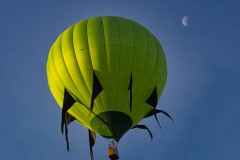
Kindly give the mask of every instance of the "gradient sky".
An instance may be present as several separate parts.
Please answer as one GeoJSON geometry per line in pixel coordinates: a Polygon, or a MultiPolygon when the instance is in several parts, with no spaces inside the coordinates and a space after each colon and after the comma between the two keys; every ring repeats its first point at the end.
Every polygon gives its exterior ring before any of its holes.
{"type": "MultiPolygon", "coordinates": [[[[136,0],[84,0],[0,0],[0,48],[1,60],[0,67],[1,97],[0,144],[0,160],[86,160],[90,158],[88,144],[87,130],[75,122],[69,126],[70,153],[66,149],[65,137],[60,134],[61,111],[51,94],[48,87],[46,75],[46,61],[50,47],[60,33],[78,21],[95,16],[108,15],[125,17],[133,20],[148,28],[160,41],[166,54],[168,65],[168,76],[167,83],[157,108],[164,110],[170,114],[174,120],[174,125],[166,116],[158,115],[162,128],[161,130],[153,118],[140,122],[149,126],[154,136],[152,143],[147,131],[135,130],[130,131],[122,139],[119,145],[120,159],[126,160],[130,159],[147,160],[240,160],[240,71],[240,2],[236,0],[136,0]],[[181,20],[186,14],[189,18],[189,24],[186,28],[181,24],[181,20]]],[[[97,141],[94,147],[95,160],[107,160],[107,153],[108,141],[97,135],[97,141]]]]}

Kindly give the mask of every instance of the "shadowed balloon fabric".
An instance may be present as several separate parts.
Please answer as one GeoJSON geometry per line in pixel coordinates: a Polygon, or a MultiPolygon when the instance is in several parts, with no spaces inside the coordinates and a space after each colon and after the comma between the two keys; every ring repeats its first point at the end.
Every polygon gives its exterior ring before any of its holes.
{"type": "Polygon", "coordinates": [[[70,108],[66,109],[68,113],[77,120],[80,124],[106,138],[112,138],[119,141],[124,134],[130,129],[136,126],[138,122],[155,110],[156,106],[151,105],[149,100],[154,99],[154,105],[160,97],[165,85],[167,76],[167,70],[166,59],[162,48],[159,42],[146,28],[131,20],[119,17],[105,16],[103,17],[96,17],[81,21],[71,26],[59,36],[52,46],[50,50],[47,62],[47,75],[49,87],[53,95],[60,107],[63,107],[65,90],[75,100],[70,108]]]}

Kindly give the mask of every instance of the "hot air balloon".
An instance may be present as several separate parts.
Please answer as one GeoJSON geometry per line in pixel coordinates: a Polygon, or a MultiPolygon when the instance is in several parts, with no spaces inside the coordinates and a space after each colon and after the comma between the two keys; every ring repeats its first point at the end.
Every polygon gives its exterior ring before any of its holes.
{"type": "MultiPolygon", "coordinates": [[[[159,125],[156,113],[163,113],[171,119],[168,113],[158,109],[156,107],[165,85],[167,77],[167,66],[164,52],[157,38],[144,27],[134,21],[120,17],[108,16],[102,16],[100,17],[95,17],[83,20],[71,26],[60,35],[51,47],[48,57],[46,70],[49,87],[52,94],[58,104],[62,109],[62,115],[61,130],[66,134],[67,147],[69,150],[67,125],[75,120],[80,124],[89,130],[90,152],[93,160],[92,148],[95,142],[96,137],[96,133],[105,138],[112,139],[117,143],[127,131],[134,128],[147,129],[152,139],[151,131],[145,125],[137,124],[143,119],[154,115],[159,125]]],[[[108,156],[112,159],[117,159],[120,157],[114,158],[108,156]]]]}

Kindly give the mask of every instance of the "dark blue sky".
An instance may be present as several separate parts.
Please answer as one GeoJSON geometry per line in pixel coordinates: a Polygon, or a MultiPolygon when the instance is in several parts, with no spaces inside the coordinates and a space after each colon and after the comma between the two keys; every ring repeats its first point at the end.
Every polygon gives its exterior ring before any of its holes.
{"type": "MultiPolygon", "coordinates": [[[[0,144],[0,160],[68,160],[89,159],[89,154],[87,130],[76,123],[69,125],[70,152],[67,152],[65,140],[60,131],[61,111],[49,91],[46,76],[46,61],[50,47],[60,33],[73,24],[81,20],[95,16],[106,15],[120,16],[131,19],[148,28],[160,41],[165,51],[168,64],[168,77],[166,86],[157,108],[167,111],[174,120],[174,124],[166,117],[159,115],[159,119],[162,126],[160,130],[154,119],[145,120],[141,123],[148,125],[154,136],[152,143],[146,131],[133,130],[125,135],[119,145],[120,158],[144,160],[150,159],[173,160],[240,160],[240,129],[239,125],[240,119],[240,44],[240,2],[236,0],[181,0],[171,0],[167,1],[159,0],[122,0],[117,2],[110,0],[91,0],[87,1],[75,0],[68,1],[64,0],[43,0],[39,1],[31,0],[1,0],[0,7],[0,47],[1,61],[0,65],[1,99],[0,144]],[[186,28],[181,24],[181,20],[186,14],[189,18],[189,23],[186,28]]],[[[107,152],[108,142],[99,136],[94,147],[95,160],[107,159],[107,152]]]]}

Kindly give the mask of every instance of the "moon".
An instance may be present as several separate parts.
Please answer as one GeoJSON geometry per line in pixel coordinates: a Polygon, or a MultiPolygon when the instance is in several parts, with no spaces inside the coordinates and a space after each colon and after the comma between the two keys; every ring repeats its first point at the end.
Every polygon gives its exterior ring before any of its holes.
{"type": "Polygon", "coordinates": [[[184,16],[182,19],[182,23],[186,28],[188,25],[188,16],[184,16]]]}

